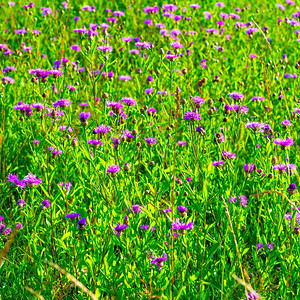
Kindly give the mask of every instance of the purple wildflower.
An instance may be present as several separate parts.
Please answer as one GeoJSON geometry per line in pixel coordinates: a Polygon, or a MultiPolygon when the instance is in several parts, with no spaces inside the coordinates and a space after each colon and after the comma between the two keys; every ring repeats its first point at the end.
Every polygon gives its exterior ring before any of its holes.
{"type": "Polygon", "coordinates": [[[161,270],[163,266],[163,262],[166,261],[167,261],[167,255],[168,254],[164,253],[163,257],[158,257],[153,259],[153,261],[152,259],[150,263],[153,264],[154,264],[159,267],[159,270],[161,270]]]}

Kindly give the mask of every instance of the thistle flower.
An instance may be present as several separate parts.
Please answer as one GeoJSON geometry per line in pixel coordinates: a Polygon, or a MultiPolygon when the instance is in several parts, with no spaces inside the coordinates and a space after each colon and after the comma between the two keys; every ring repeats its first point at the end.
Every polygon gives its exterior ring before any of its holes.
{"type": "MultiPolygon", "coordinates": [[[[241,205],[245,207],[247,207],[248,204],[247,197],[242,195],[243,196],[239,196],[238,199],[240,200],[239,203],[241,205]]],[[[237,197],[230,197],[228,201],[231,203],[236,203],[237,197]]]]}
{"type": "Polygon", "coordinates": [[[178,208],[179,213],[183,216],[187,216],[187,207],[185,207],[181,205],[179,205],[178,208]]]}
{"type": "Polygon", "coordinates": [[[105,144],[101,141],[97,139],[92,139],[94,140],[88,140],[88,144],[92,145],[94,149],[96,149],[100,146],[98,145],[103,145],[105,144]]]}
{"type": "Polygon", "coordinates": [[[120,81],[122,81],[126,82],[132,79],[131,76],[127,75],[120,75],[119,78],[120,81]]]}
{"type": "Polygon", "coordinates": [[[219,160],[221,161],[213,161],[212,164],[213,166],[218,167],[223,167],[225,165],[225,161],[219,160]]]}
{"type": "Polygon", "coordinates": [[[64,152],[63,151],[51,146],[47,148],[49,149],[49,151],[52,155],[54,158],[56,155],[60,155],[64,152]]]}
{"type": "Polygon", "coordinates": [[[120,100],[123,102],[128,106],[136,106],[137,104],[136,100],[135,100],[131,97],[124,97],[120,100]]]}
{"type": "Polygon", "coordinates": [[[290,195],[295,194],[296,194],[297,190],[296,192],[297,188],[295,184],[290,184],[288,188],[287,189],[287,190],[290,195]]]}
{"type": "Polygon", "coordinates": [[[265,97],[255,96],[252,98],[252,101],[261,101],[265,100],[265,97]]]}
{"type": "Polygon", "coordinates": [[[194,228],[194,224],[193,222],[185,223],[180,223],[179,219],[176,218],[176,221],[172,223],[172,229],[175,230],[179,230],[180,233],[185,234],[186,230],[188,229],[192,229],[194,228]]]}
{"type": "Polygon", "coordinates": [[[43,200],[42,203],[42,205],[40,207],[41,210],[45,210],[46,208],[51,206],[51,201],[50,201],[46,199],[47,200],[43,200]]]}
{"type": "Polygon", "coordinates": [[[37,186],[42,183],[42,180],[38,178],[37,179],[37,175],[34,175],[30,173],[28,173],[28,175],[23,178],[23,182],[24,182],[30,187],[37,186]]]}
{"type": "Polygon", "coordinates": [[[255,164],[251,163],[249,164],[244,164],[244,170],[246,174],[250,174],[254,169],[255,171],[255,164]]]}
{"type": "Polygon", "coordinates": [[[88,124],[87,120],[90,116],[91,118],[91,113],[87,112],[81,112],[79,115],[79,116],[81,123],[82,126],[87,126],[88,124]]]}
{"type": "Polygon", "coordinates": [[[252,121],[247,123],[246,122],[245,127],[250,128],[254,131],[255,131],[255,132],[263,126],[263,124],[259,122],[252,121]]]}
{"type": "Polygon", "coordinates": [[[80,46],[76,45],[73,45],[69,47],[71,48],[69,49],[79,52],[81,51],[80,46]]]}
{"type": "Polygon", "coordinates": [[[117,165],[108,165],[107,170],[107,174],[110,174],[114,177],[116,174],[117,173],[121,171],[119,166],[117,165]]]}
{"type": "Polygon", "coordinates": [[[68,99],[61,99],[53,103],[53,107],[56,108],[58,107],[65,108],[68,106],[71,106],[72,101],[71,103],[68,99]]]}
{"type": "Polygon", "coordinates": [[[67,193],[69,193],[71,189],[72,185],[71,182],[61,182],[57,184],[59,185],[57,186],[61,187],[62,190],[66,189],[67,193]]]}
{"type": "Polygon", "coordinates": [[[8,83],[12,84],[16,82],[15,81],[13,78],[7,76],[5,77],[4,77],[1,79],[3,84],[8,84],[8,83]]]}
{"type": "Polygon", "coordinates": [[[96,134],[101,134],[101,135],[105,136],[105,134],[109,132],[111,129],[111,127],[109,126],[107,126],[103,124],[104,125],[101,125],[97,127],[94,130],[93,128],[93,133],[96,134]]]}
{"type": "Polygon", "coordinates": [[[9,182],[10,182],[12,187],[20,187],[22,189],[26,187],[26,183],[22,180],[19,180],[17,175],[12,173],[8,175],[7,180],[9,182]]]}
{"type": "MultiPolygon", "coordinates": [[[[17,203],[17,205],[19,208],[23,208],[25,205],[26,204],[24,200],[20,199],[19,199],[17,203]]],[[[1,218],[0,220],[1,222],[1,218]]]]}
{"type": "Polygon", "coordinates": [[[289,120],[285,119],[287,120],[282,121],[281,124],[284,128],[289,128],[287,127],[292,126],[292,124],[289,120]]]}
{"type": "Polygon", "coordinates": [[[229,93],[228,96],[234,100],[236,101],[237,100],[242,100],[245,96],[239,92],[231,92],[233,93],[229,93]]]}
{"type": "Polygon", "coordinates": [[[144,139],[146,142],[148,146],[149,147],[153,146],[151,145],[157,143],[157,139],[154,137],[150,137],[148,138],[144,138],[144,139]]]}
{"type": "Polygon", "coordinates": [[[186,145],[186,142],[182,141],[178,141],[177,144],[182,147],[186,145]]]}
{"type": "Polygon", "coordinates": [[[168,254],[164,253],[163,257],[159,257],[155,258],[152,256],[154,259],[150,261],[152,262],[149,263],[154,264],[159,267],[159,270],[161,270],[164,264],[164,263],[162,262],[167,261],[167,255],[168,254]]]}
{"type": "Polygon", "coordinates": [[[254,292],[249,292],[245,291],[245,293],[247,297],[247,299],[261,299],[261,297],[257,292],[253,291],[254,292]]]}
{"type": "Polygon", "coordinates": [[[73,212],[75,213],[66,214],[65,217],[66,218],[71,220],[72,221],[79,217],[80,215],[80,213],[79,213],[73,212]]]}
{"type": "Polygon", "coordinates": [[[274,165],[271,167],[275,170],[278,170],[279,172],[279,174],[283,174],[286,170],[286,165],[282,164],[277,164],[279,165],[274,165]]]}
{"type": "MultiPolygon", "coordinates": [[[[133,213],[137,215],[139,212],[143,213],[142,206],[141,206],[137,204],[136,205],[132,205],[132,211],[135,212],[133,213]]],[[[130,211],[129,208],[128,211],[130,211]]]]}
{"type": "Polygon", "coordinates": [[[277,138],[273,141],[276,145],[280,145],[282,150],[283,150],[294,144],[294,142],[292,138],[289,137],[285,139],[281,139],[277,138]]]}
{"type": "Polygon", "coordinates": [[[202,119],[200,114],[195,111],[189,111],[185,113],[183,119],[185,120],[189,120],[193,121],[200,120],[202,119]]]}
{"type": "Polygon", "coordinates": [[[126,224],[119,224],[113,229],[115,230],[115,234],[117,234],[120,238],[121,233],[129,226],[126,224]]]}
{"type": "Polygon", "coordinates": [[[77,223],[78,230],[79,229],[85,229],[83,228],[87,226],[86,219],[86,218],[84,218],[80,219],[77,223]]]}
{"type": "Polygon", "coordinates": [[[225,151],[222,152],[222,156],[224,159],[228,159],[228,160],[232,159],[236,159],[236,154],[234,153],[232,153],[225,151]]]}

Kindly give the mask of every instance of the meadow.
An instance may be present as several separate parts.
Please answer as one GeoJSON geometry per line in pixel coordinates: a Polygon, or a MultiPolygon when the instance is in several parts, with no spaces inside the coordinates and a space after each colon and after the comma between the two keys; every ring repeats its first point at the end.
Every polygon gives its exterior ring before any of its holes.
{"type": "Polygon", "coordinates": [[[0,2],[0,299],[296,299],[300,299],[299,244],[300,209],[298,189],[300,180],[297,167],[299,163],[299,77],[300,9],[294,1],[233,0],[192,2],[179,0],[170,4],[160,1],[131,0],[99,1],[54,1],[39,0],[34,2],[0,2]]]}

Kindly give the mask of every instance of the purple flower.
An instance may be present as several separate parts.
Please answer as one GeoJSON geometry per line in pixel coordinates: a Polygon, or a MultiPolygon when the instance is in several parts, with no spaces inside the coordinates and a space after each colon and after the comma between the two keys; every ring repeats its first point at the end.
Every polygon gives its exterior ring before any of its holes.
{"type": "Polygon", "coordinates": [[[290,184],[288,188],[287,189],[287,190],[290,195],[295,194],[297,189],[296,184],[290,184]]]}
{"type": "Polygon", "coordinates": [[[280,145],[283,150],[288,147],[294,144],[294,142],[292,138],[289,137],[285,139],[281,139],[277,138],[273,141],[276,145],[280,145]]]}
{"type": "Polygon", "coordinates": [[[159,270],[161,270],[163,266],[163,262],[166,261],[167,261],[167,255],[168,254],[164,253],[163,257],[159,257],[155,258],[152,256],[154,259],[149,263],[154,264],[159,267],[159,270]]]}
{"type": "Polygon", "coordinates": [[[10,182],[12,187],[20,187],[22,189],[26,187],[26,183],[23,181],[19,180],[17,175],[12,173],[8,175],[7,180],[9,182],[10,182]]]}
{"type": "Polygon", "coordinates": [[[206,133],[205,129],[201,126],[197,127],[196,128],[196,132],[197,132],[203,135],[206,133]]]}
{"type": "Polygon", "coordinates": [[[194,9],[199,9],[200,7],[200,5],[198,4],[191,4],[190,7],[194,9]]]}
{"type": "Polygon", "coordinates": [[[225,161],[219,160],[221,161],[213,161],[212,164],[213,166],[218,167],[223,167],[225,165],[225,161]]]}
{"type": "MultiPolygon", "coordinates": [[[[23,208],[25,205],[26,204],[24,200],[20,199],[19,199],[17,203],[17,205],[19,208],[23,208]]],[[[1,222],[1,218],[0,220],[1,222]]]]}
{"type": "Polygon", "coordinates": [[[53,107],[56,108],[58,107],[65,108],[68,106],[71,106],[72,101],[71,103],[68,99],[61,99],[53,103],[53,107]]]}
{"type": "Polygon", "coordinates": [[[297,74],[295,73],[291,74],[285,73],[284,76],[284,78],[288,79],[292,78],[296,78],[297,76],[297,74]]]}
{"type": "Polygon", "coordinates": [[[97,127],[94,130],[93,128],[93,133],[95,134],[99,134],[104,135],[110,131],[111,129],[111,127],[109,126],[107,126],[103,124],[104,125],[101,125],[97,127]]]}
{"type": "Polygon", "coordinates": [[[261,126],[265,125],[259,122],[252,121],[247,123],[244,125],[248,128],[252,128],[254,132],[255,130],[255,132],[259,129],[263,127],[261,126]]]}
{"type": "Polygon", "coordinates": [[[46,208],[51,206],[51,201],[50,201],[46,199],[47,200],[43,200],[42,203],[42,207],[46,208]]]}
{"type": "Polygon", "coordinates": [[[126,224],[119,224],[113,229],[115,230],[115,234],[117,234],[120,238],[121,233],[129,226],[126,224]]]}
{"type": "Polygon", "coordinates": [[[195,111],[189,111],[185,113],[183,119],[186,120],[192,120],[190,121],[200,120],[202,119],[200,115],[200,114],[195,111]]]}
{"type": "MultiPolygon", "coordinates": [[[[245,207],[247,207],[248,204],[247,197],[242,195],[243,196],[239,196],[238,199],[240,200],[239,203],[241,205],[245,207]]],[[[228,201],[231,203],[236,203],[237,197],[230,197],[228,201]]]]}
{"type": "Polygon", "coordinates": [[[87,226],[86,219],[86,218],[84,218],[80,219],[77,223],[78,230],[79,229],[85,229],[83,228],[87,226]]]}
{"type": "Polygon", "coordinates": [[[245,293],[247,297],[247,299],[251,300],[254,299],[261,299],[261,297],[257,292],[253,291],[254,292],[248,292],[248,294],[246,290],[245,293]]]}
{"type": "Polygon", "coordinates": [[[285,6],[281,4],[276,4],[276,5],[280,10],[284,11],[285,10],[285,6]]]}
{"type": "Polygon", "coordinates": [[[8,73],[12,71],[15,71],[17,69],[14,67],[7,66],[7,67],[2,69],[3,74],[4,73],[8,73]]]}
{"type": "Polygon", "coordinates": [[[105,45],[97,47],[98,50],[104,52],[102,53],[112,52],[113,51],[113,47],[112,47],[108,45],[105,45]]]}
{"type": "Polygon", "coordinates": [[[8,235],[12,230],[11,228],[7,228],[4,232],[4,235],[8,235]]]}
{"type": "MultiPolygon", "coordinates": [[[[211,17],[212,19],[212,14],[210,12],[206,11],[203,12],[203,13],[206,19],[206,20],[210,20],[211,17]]],[[[215,34],[217,34],[216,32],[215,34]]]]}
{"type": "Polygon", "coordinates": [[[265,97],[255,96],[252,98],[252,101],[261,101],[265,100],[265,97]]]}
{"type": "Polygon", "coordinates": [[[245,173],[250,174],[255,168],[255,164],[251,163],[249,164],[244,164],[244,169],[245,173]]]}
{"type": "Polygon", "coordinates": [[[23,182],[24,182],[30,187],[36,186],[40,184],[41,182],[42,184],[42,180],[38,178],[37,179],[37,175],[34,175],[30,173],[28,173],[28,175],[23,178],[23,182]]]}
{"type": "Polygon", "coordinates": [[[12,78],[7,76],[2,78],[2,82],[3,84],[7,84],[8,83],[12,84],[16,81],[12,78]]]}
{"type": "Polygon", "coordinates": [[[53,156],[60,155],[64,152],[63,151],[51,146],[49,147],[48,148],[50,152],[53,156]]]}
{"type": "Polygon", "coordinates": [[[244,95],[239,92],[231,92],[233,93],[229,93],[228,96],[230,97],[234,100],[240,100],[244,98],[244,95]]]}
{"type": "Polygon", "coordinates": [[[172,229],[174,230],[178,230],[181,232],[179,233],[185,234],[185,233],[187,229],[192,229],[194,228],[194,224],[193,222],[185,223],[180,223],[179,219],[176,218],[176,220],[173,224],[172,222],[172,229]]]}
{"type": "Polygon", "coordinates": [[[87,5],[83,7],[82,10],[89,11],[90,12],[95,11],[95,6],[89,6],[87,5]]]}
{"type": "Polygon", "coordinates": [[[168,54],[164,57],[167,57],[165,58],[171,61],[173,61],[177,59],[179,57],[176,55],[168,54]]]}
{"type": "Polygon", "coordinates": [[[76,45],[73,45],[69,47],[71,48],[69,49],[79,52],[81,51],[80,46],[76,45]]]}
{"type": "Polygon", "coordinates": [[[59,185],[57,186],[60,186],[63,191],[65,187],[66,190],[68,194],[69,193],[72,186],[73,185],[69,182],[61,182],[57,184],[59,185]]]}
{"type": "Polygon", "coordinates": [[[92,139],[94,140],[88,140],[88,144],[92,145],[96,150],[99,146],[99,145],[103,145],[105,144],[101,141],[97,139],[92,139]]]}
{"type": "Polygon", "coordinates": [[[122,11],[115,11],[111,14],[113,15],[120,16],[125,16],[125,13],[122,11]]]}
{"type": "Polygon", "coordinates": [[[86,126],[87,124],[87,120],[90,116],[91,118],[91,113],[87,112],[81,112],[79,115],[80,120],[83,126],[86,126]]]}
{"type": "Polygon", "coordinates": [[[136,100],[135,100],[131,97],[124,97],[120,100],[123,102],[128,106],[136,106],[137,104],[136,100]]]}
{"type": "Polygon", "coordinates": [[[132,79],[131,76],[127,75],[120,75],[119,78],[120,81],[122,81],[126,82],[132,79]]]}
{"type": "Polygon", "coordinates": [[[223,2],[218,2],[214,5],[216,5],[216,7],[224,7],[225,6],[223,2]]]}
{"type": "Polygon", "coordinates": [[[185,143],[187,142],[182,141],[178,141],[177,144],[182,147],[187,144],[185,143]]]}
{"type": "Polygon", "coordinates": [[[257,55],[253,54],[249,54],[249,57],[252,59],[257,58],[257,55]]]}
{"type": "Polygon", "coordinates": [[[222,157],[225,159],[230,159],[228,160],[232,159],[236,159],[236,154],[234,153],[232,153],[225,151],[222,152],[222,157]]]}
{"type": "Polygon", "coordinates": [[[277,164],[279,165],[274,165],[271,167],[275,170],[278,170],[280,174],[283,174],[286,170],[286,165],[282,164],[277,164]]]}
{"type": "Polygon", "coordinates": [[[284,128],[289,128],[287,127],[292,126],[292,124],[289,120],[285,119],[287,120],[282,121],[281,124],[284,128]]]}
{"type": "Polygon", "coordinates": [[[141,224],[140,229],[143,229],[147,231],[149,227],[149,225],[147,224],[143,225],[142,226],[141,224]]]}
{"type": "Polygon", "coordinates": [[[179,213],[181,214],[185,214],[186,216],[187,209],[188,208],[181,205],[179,205],[178,208],[179,213]]]}
{"type": "Polygon", "coordinates": [[[157,143],[157,139],[154,137],[150,137],[148,138],[144,138],[144,139],[148,145],[154,144],[157,143]]]}
{"type": "Polygon", "coordinates": [[[19,230],[23,228],[23,225],[19,222],[17,222],[15,226],[16,229],[19,230]]]}
{"type": "Polygon", "coordinates": [[[119,166],[117,165],[108,165],[107,170],[107,174],[110,174],[111,173],[113,177],[116,173],[117,173],[121,171],[119,166]]]}
{"type": "Polygon", "coordinates": [[[51,8],[45,7],[41,7],[42,11],[42,14],[45,15],[52,14],[52,12],[51,8]]]}
{"type": "Polygon", "coordinates": [[[71,220],[72,221],[80,216],[80,213],[72,212],[74,213],[66,214],[65,218],[67,218],[71,220]]]}
{"type": "Polygon", "coordinates": [[[148,6],[143,9],[143,10],[147,15],[153,13],[158,13],[159,11],[159,10],[158,6],[150,7],[148,6]]]}
{"type": "Polygon", "coordinates": [[[246,34],[250,36],[253,35],[253,34],[258,32],[260,30],[257,28],[248,28],[246,29],[245,30],[246,34]]]}

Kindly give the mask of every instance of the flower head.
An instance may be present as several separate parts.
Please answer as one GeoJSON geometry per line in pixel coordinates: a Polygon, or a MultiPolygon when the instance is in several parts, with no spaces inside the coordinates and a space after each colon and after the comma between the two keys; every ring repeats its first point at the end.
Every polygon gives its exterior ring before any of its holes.
{"type": "Polygon", "coordinates": [[[65,218],[70,219],[72,221],[80,216],[80,213],[72,212],[74,213],[66,214],[65,218]]]}
{"type": "Polygon", "coordinates": [[[86,218],[84,218],[80,219],[77,223],[78,230],[79,229],[84,229],[82,228],[86,227],[87,223],[86,222],[86,218]]]}
{"type": "Polygon", "coordinates": [[[177,230],[181,231],[179,232],[183,234],[185,233],[187,229],[192,229],[194,228],[194,224],[193,222],[185,223],[180,223],[179,219],[176,219],[176,221],[172,223],[172,228],[173,230],[177,230]]]}
{"type": "Polygon", "coordinates": [[[159,267],[159,270],[161,270],[163,266],[163,262],[166,261],[167,261],[167,255],[168,254],[164,253],[163,257],[158,257],[153,259],[153,261],[152,259],[150,263],[153,264],[154,264],[159,267]]]}
{"type": "Polygon", "coordinates": [[[115,230],[115,234],[117,234],[120,238],[121,233],[129,226],[126,224],[119,224],[113,229],[115,230]]]}

